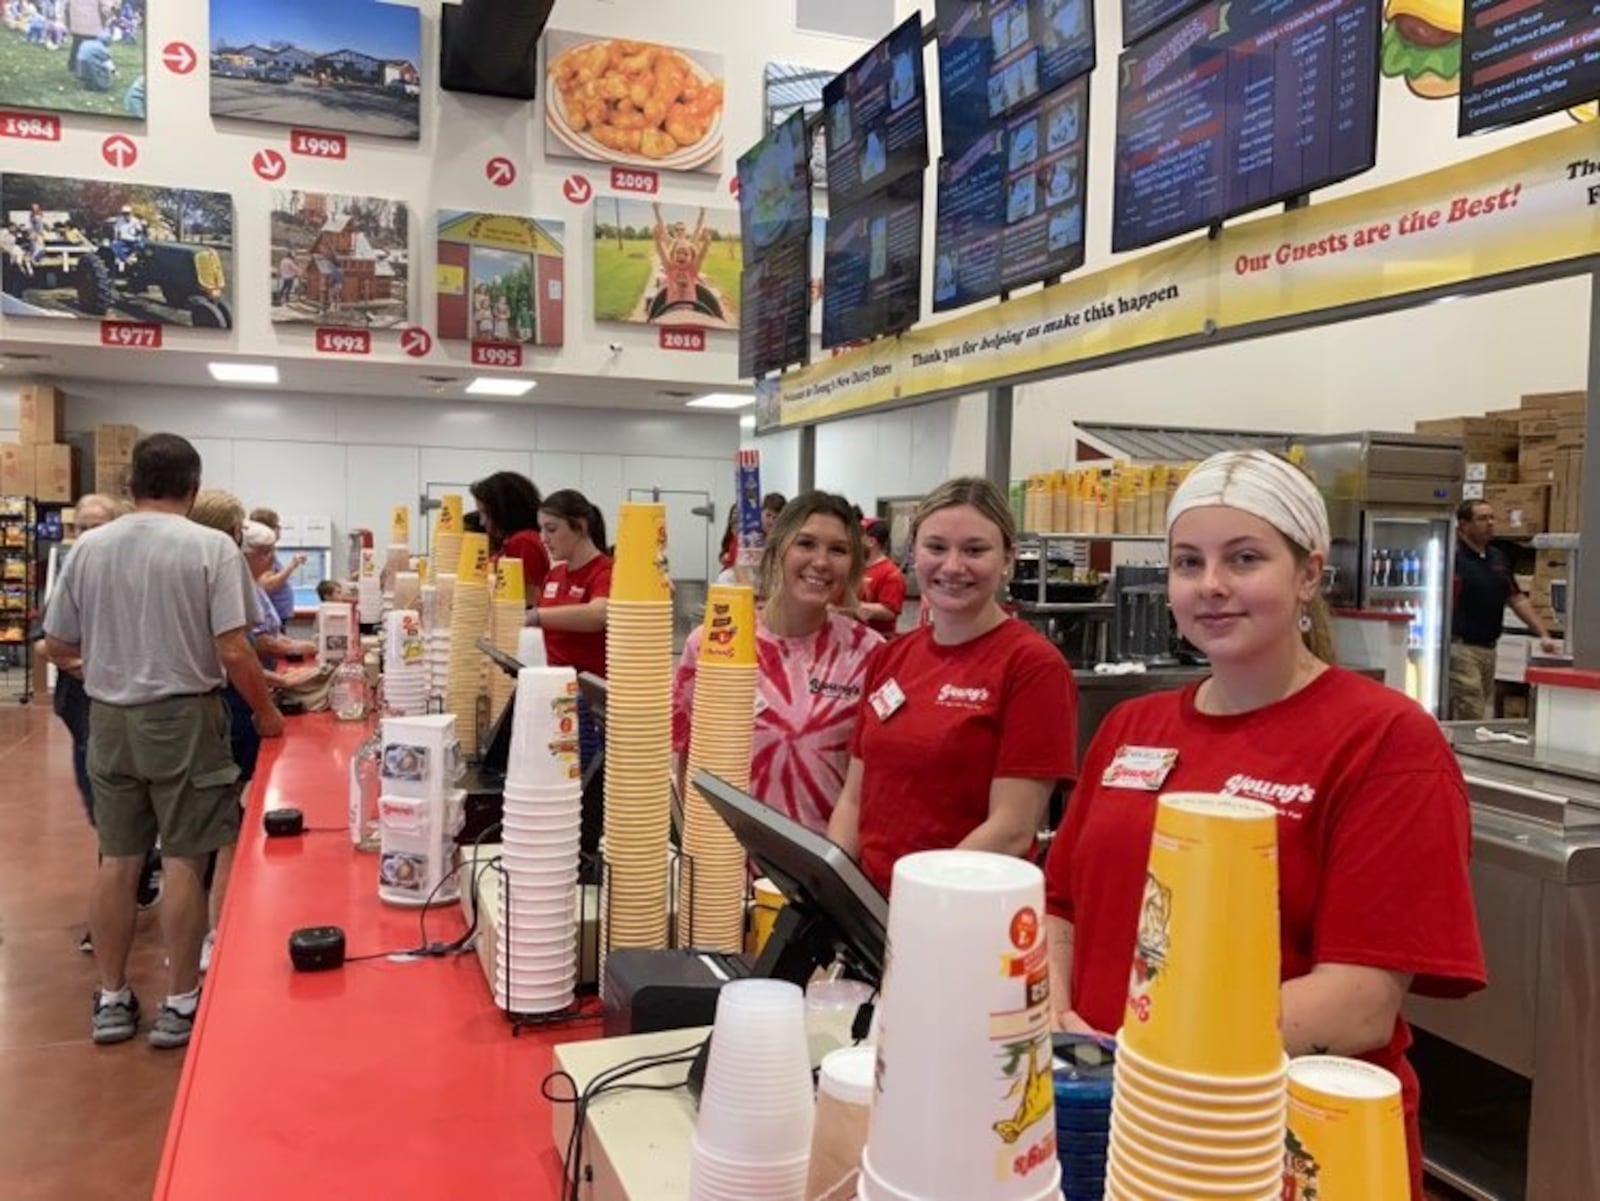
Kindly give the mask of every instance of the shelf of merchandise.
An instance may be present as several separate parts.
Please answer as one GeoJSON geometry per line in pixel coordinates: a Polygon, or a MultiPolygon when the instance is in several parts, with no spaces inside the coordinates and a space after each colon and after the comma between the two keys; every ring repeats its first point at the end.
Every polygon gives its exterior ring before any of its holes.
{"type": "Polygon", "coordinates": [[[1020,542],[1049,540],[1054,541],[1077,541],[1100,542],[1110,541],[1141,542],[1165,542],[1166,534],[1093,533],[1046,532],[1041,531],[1024,533],[1019,536],[1020,542]]]}
{"type": "Polygon", "coordinates": [[[8,675],[11,663],[20,665],[21,681],[20,702],[26,704],[32,700],[31,646],[28,633],[35,605],[34,508],[31,498],[19,496],[0,497],[0,654],[4,655],[8,675]]]}

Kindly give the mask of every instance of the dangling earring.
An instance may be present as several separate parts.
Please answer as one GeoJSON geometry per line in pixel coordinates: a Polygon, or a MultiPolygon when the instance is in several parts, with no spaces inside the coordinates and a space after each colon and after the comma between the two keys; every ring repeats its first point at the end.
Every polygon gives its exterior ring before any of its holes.
{"type": "Polygon", "coordinates": [[[1305,634],[1309,634],[1312,630],[1313,626],[1313,622],[1309,612],[1306,608],[1302,607],[1297,623],[1300,633],[1305,634]]]}

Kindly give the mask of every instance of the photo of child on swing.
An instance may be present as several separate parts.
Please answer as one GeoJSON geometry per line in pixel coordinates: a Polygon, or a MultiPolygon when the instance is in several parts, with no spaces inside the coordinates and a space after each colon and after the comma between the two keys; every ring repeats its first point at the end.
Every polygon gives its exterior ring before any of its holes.
{"type": "Polygon", "coordinates": [[[596,199],[595,284],[595,319],[643,324],[671,324],[716,329],[738,329],[742,248],[738,214],[734,211],[605,197],[596,199]]]}

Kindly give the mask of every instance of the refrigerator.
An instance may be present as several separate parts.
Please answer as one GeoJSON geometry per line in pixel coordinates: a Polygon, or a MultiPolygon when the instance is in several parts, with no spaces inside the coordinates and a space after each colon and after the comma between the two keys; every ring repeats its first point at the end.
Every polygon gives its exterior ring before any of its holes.
{"type": "Polygon", "coordinates": [[[1437,717],[1446,713],[1455,538],[1455,511],[1461,500],[1465,464],[1461,441],[1444,436],[1370,432],[1302,438],[1305,466],[1328,502],[1332,539],[1326,582],[1327,597],[1331,608],[1406,615],[1408,628],[1404,690],[1437,717]]]}

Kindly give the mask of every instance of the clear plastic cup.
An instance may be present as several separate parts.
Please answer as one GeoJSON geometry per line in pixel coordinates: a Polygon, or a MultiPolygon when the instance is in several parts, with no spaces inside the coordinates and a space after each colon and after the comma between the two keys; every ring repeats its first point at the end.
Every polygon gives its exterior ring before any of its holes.
{"type": "Polygon", "coordinates": [[[808,1154],[814,1117],[810,1064],[805,1035],[803,994],[797,986],[780,980],[744,979],[725,985],[719,995],[706,1076],[696,1129],[699,1145],[724,1157],[780,1161],[802,1158],[808,1154]]]}

